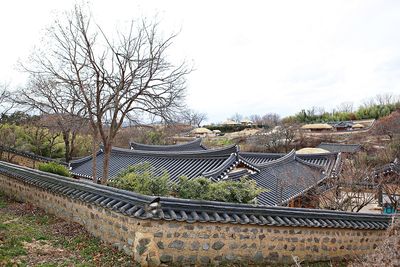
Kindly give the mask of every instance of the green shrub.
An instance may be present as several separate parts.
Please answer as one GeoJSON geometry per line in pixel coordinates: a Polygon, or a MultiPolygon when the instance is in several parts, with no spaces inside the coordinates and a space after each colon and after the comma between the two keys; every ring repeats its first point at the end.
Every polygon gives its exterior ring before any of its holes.
{"type": "Polygon", "coordinates": [[[169,194],[169,189],[168,185],[169,175],[166,171],[161,172],[157,172],[149,163],[142,163],[135,165],[131,166],[124,170],[120,172],[116,178],[108,182],[110,186],[122,189],[128,190],[147,195],[165,196],[169,194]]]}
{"type": "Polygon", "coordinates": [[[229,181],[213,182],[206,178],[202,177],[191,179],[184,177],[179,177],[179,183],[172,186],[168,185],[169,175],[165,170],[161,172],[156,170],[148,163],[135,164],[120,172],[116,178],[108,182],[110,186],[147,195],[167,196],[169,195],[186,199],[209,200],[215,201],[241,203],[252,203],[259,194],[266,190],[258,188],[254,180],[243,178],[239,181],[229,181]]]}
{"type": "Polygon", "coordinates": [[[258,188],[255,181],[245,177],[238,181],[223,181],[215,183],[206,178],[201,177],[190,180],[185,177],[180,177],[179,184],[175,185],[174,190],[175,195],[180,198],[194,199],[238,203],[253,203],[259,194],[266,190],[258,188]]]}
{"type": "Polygon", "coordinates": [[[179,178],[179,183],[175,185],[174,186],[173,191],[174,189],[174,195],[175,195],[180,198],[191,199],[209,199],[210,197],[209,193],[211,185],[212,182],[209,179],[202,177],[197,178],[190,180],[187,177],[183,176],[179,178]]]}
{"type": "Polygon", "coordinates": [[[67,168],[66,167],[55,162],[51,162],[47,163],[43,163],[39,164],[38,169],[42,171],[57,174],[63,176],[69,177],[71,176],[67,168]]]}

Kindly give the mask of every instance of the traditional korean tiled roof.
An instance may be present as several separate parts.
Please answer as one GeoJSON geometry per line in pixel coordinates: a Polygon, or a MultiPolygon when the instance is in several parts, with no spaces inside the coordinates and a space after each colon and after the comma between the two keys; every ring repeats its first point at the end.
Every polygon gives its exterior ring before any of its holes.
{"type": "Polygon", "coordinates": [[[191,151],[206,150],[207,148],[203,146],[201,142],[201,138],[197,138],[193,140],[193,141],[182,144],[170,145],[152,145],[142,144],[134,142],[130,142],[130,145],[131,149],[135,150],[150,151],[191,151]]]}
{"type": "MultiPolygon", "coordinates": [[[[235,164],[238,150],[237,146],[233,145],[222,149],[191,151],[143,151],[118,148],[112,148],[110,159],[109,172],[109,178],[115,178],[119,172],[131,165],[147,162],[151,164],[156,170],[164,170],[169,173],[171,182],[176,182],[180,176],[186,176],[190,178],[201,176],[205,176],[214,179],[218,179],[224,172],[226,167],[229,169],[232,164],[235,164]]],[[[90,178],[92,173],[92,157],[90,156],[79,160],[71,162],[71,170],[73,174],[79,177],[83,177],[90,178]]],[[[103,160],[104,156],[103,150],[97,153],[97,178],[102,177],[103,160]]]]}
{"type": "MultiPolygon", "coordinates": [[[[260,194],[257,199],[257,204],[273,206],[285,204],[292,199],[300,195],[326,178],[329,177],[333,167],[333,162],[327,163],[328,159],[325,160],[325,166],[321,161],[317,161],[321,165],[309,162],[310,158],[302,158],[298,155],[296,155],[294,150],[289,153],[279,158],[255,164],[255,167],[259,169],[258,173],[249,176],[256,181],[257,185],[267,190],[260,194]]],[[[257,156],[261,156],[259,153],[257,156]]]]}
{"type": "Polygon", "coordinates": [[[389,163],[375,169],[374,172],[375,175],[386,174],[391,173],[395,173],[398,175],[400,175],[400,161],[397,157],[393,162],[389,163]]]}
{"type": "MultiPolygon", "coordinates": [[[[330,153],[306,155],[296,155],[294,150],[288,154],[255,153],[239,152],[237,145],[221,149],[197,151],[170,151],[166,152],[154,151],[141,151],[113,148],[110,157],[110,177],[114,178],[122,170],[131,165],[146,162],[150,163],[156,170],[166,170],[169,174],[171,183],[176,183],[181,175],[190,178],[202,176],[209,178],[215,182],[228,179],[237,180],[244,176],[254,179],[259,186],[267,190],[258,197],[258,203],[262,205],[284,205],[291,199],[303,193],[311,187],[316,185],[326,178],[335,176],[340,158],[337,153],[330,153]]],[[[90,178],[92,171],[92,157],[87,157],[80,160],[71,162],[72,173],[79,177],[90,178]]],[[[104,155],[101,150],[97,155],[97,177],[101,177],[101,173],[104,155]]]]}
{"type": "Polygon", "coordinates": [[[326,143],[322,142],[318,147],[319,148],[330,151],[330,152],[337,153],[341,152],[344,153],[355,153],[361,150],[361,145],[359,144],[348,144],[330,143],[326,143]]]}
{"type": "MultiPolygon", "coordinates": [[[[324,153],[320,154],[298,154],[297,157],[306,161],[307,162],[321,166],[328,166],[333,164],[337,162],[338,153],[324,153]]],[[[285,156],[287,154],[279,153],[264,153],[244,152],[240,152],[240,156],[245,159],[249,162],[256,165],[261,164],[268,162],[273,161],[285,156]]]]}
{"type": "Polygon", "coordinates": [[[275,207],[205,201],[198,201],[172,198],[147,196],[127,191],[96,184],[82,180],[77,180],[22,167],[0,161],[0,173],[6,176],[57,194],[105,208],[134,218],[158,220],[179,221],[191,223],[197,222],[261,225],[327,228],[372,229],[387,229],[391,223],[392,217],[388,215],[382,215],[342,212],[323,210],[275,207]]]}
{"type": "Polygon", "coordinates": [[[56,161],[57,160],[51,158],[45,157],[35,154],[31,152],[19,150],[13,148],[2,146],[0,146],[0,152],[2,151],[7,152],[27,158],[32,159],[36,161],[47,163],[48,162],[56,162],[63,165],[68,165],[64,162],[62,162],[56,161]]]}
{"type": "Polygon", "coordinates": [[[335,128],[351,128],[353,124],[353,122],[351,121],[341,121],[337,122],[329,122],[327,123],[335,128]]]}

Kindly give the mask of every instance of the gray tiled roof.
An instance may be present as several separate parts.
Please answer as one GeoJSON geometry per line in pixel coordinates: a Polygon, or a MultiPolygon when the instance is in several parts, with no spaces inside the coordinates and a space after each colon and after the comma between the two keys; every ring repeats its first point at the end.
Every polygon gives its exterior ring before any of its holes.
{"type": "Polygon", "coordinates": [[[169,145],[152,145],[142,144],[134,142],[130,142],[130,145],[131,149],[137,150],[148,151],[191,151],[206,150],[207,148],[202,145],[201,142],[201,138],[196,138],[195,140],[183,144],[169,145]]]}
{"type": "MultiPolygon", "coordinates": [[[[338,155],[338,153],[324,153],[322,154],[300,154],[296,155],[296,157],[305,161],[305,162],[320,166],[328,167],[335,162],[338,155]]],[[[273,161],[274,161],[288,154],[276,153],[264,153],[244,152],[240,152],[240,156],[245,159],[249,162],[256,165],[262,164],[273,161]]]]}
{"type": "Polygon", "coordinates": [[[337,122],[328,122],[328,124],[336,128],[341,127],[351,128],[354,123],[351,121],[341,121],[337,122]]]}
{"type": "MultiPolygon", "coordinates": [[[[326,178],[335,174],[336,163],[340,160],[337,153],[310,155],[296,155],[294,151],[288,154],[248,153],[239,152],[237,145],[221,149],[198,151],[176,151],[172,152],[148,151],[142,151],[113,148],[110,157],[110,178],[115,177],[122,170],[132,165],[148,161],[156,170],[166,170],[169,174],[171,183],[178,182],[178,178],[183,175],[191,178],[202,176],[209,178],[215,182],[228,179],[239,179],[245,175],[256,181],[259,186],[267,190],[258,197],[258,204],[274,206],[284,204],[326,178]]],[[[71,163],[72,172],[75,176],[90,178],[92,165],[91,156],[71,163]]],[[[100,151],[97,155],[97,177],[101,177],[104,153],[100,151]]]]}
{"type": "MultiPolygon", "coordinates": [[[[171,182],[176,182],[181,175],[191,178],[202,176],[218,179],[225,169],[235,163],[238,147],[234,145],[226,148],[210,150],[194,151],[141,151],[117,148],[113,148],[110,156],[109,177],[114,178],[122,170],[127,168],[128,166],[146,162],[150,163],[156,170],[164,170],[169,172],[171,182]]],[[[71,162],[72,173],[81,177],[91,177],[92,171],[92,158],[90,156],[80,160],[71,162]]],[[[97,153],[97,177],[102,177],[103,160],[104,156],[103,150],[97,153]]]]}
{"type": "Polygon", "coordinates": [[[375,175],[391,173],[396,173],[394,174],[400,175],[400,161],[397,157],[393,162],[384,165],[375,169],[374,172],[375,175]]]}
{"type": "Polygon", "coordinates": [[[346,153],[355,153],[361,150],[361,145],[359,144],[348,144],[330,143],[322,143],[317,147],[331,152],[335,152],[337,153],[341,152],[346,153]]]}
{"type": "MultiPolygon", "coordinates": [[[[298,156],[294,150],[289,153],[276,159],[261,161],[263,154],[257,153],[257,161],[262,162],[254,165],[260,171],[250,176],[258,185],[268,190],[265,192],[261,193],[257,199],[259,204],[272,206],[285,204],[290,200],[306,191],[319,183],[324,179],[331,176],[336,160],[337,154],[333,155],[306,155],[298,156]]],[[[251,153],[247,153],[243,156],[250,160],[256,158],[249,156],[251,153]]],[[[271,154],[267,154],[263,156],[267,159],[271,159],[271,154]]]]}
{"type": "Polygon", "coordinates": [[[55,194],[67,196],[74,199],[109,209],[127,216],[143,219],[168,220],[168,221],[201,222],[282,226],[329,228],[374,229],[387,229],[390,224],[392,217],[387,215],[378,215],[320,210],[261,206],[204,201],[200,201],[148,196],[104,186],[81,180],[77,180],[46,173],[0,161],[0,173],[5,175],[51,192],[55,194]],[[151,203],[158,203],[158,209],[149,209],[151,203]]]}

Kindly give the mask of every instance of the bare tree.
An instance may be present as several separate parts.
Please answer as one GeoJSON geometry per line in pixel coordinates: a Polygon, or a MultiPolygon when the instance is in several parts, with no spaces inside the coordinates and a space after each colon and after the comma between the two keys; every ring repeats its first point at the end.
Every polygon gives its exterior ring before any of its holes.
{"type": "Polygon", "coordinates": [[[72,13],[67,15],[65,21],[57,20],[50,32],[51,41],[54,45],[51,50],[41,54],[36,54],[32,57],[33,65],[30,71],[42,76],[47,77],[58,84],[69,86],[82,102],[86,110],[87,116],[95,140],[100,139],[104,146],[104,153],[103,172],[101,182],[106,183],[109,172],[109,161],[113,142],[124,121],[130,116],[136,118],[143,114],[161,117],[166,120],[181,107],[185,85],[185,77],[190,71],[184,63],[176,65],[167,60],[166,51],[171,45],[176,35],[172,35],[164,39],[160,37],[157,23],[149,23],[144,20],[140,22],[132,22],[127,33],[119,33],[116,39],[110,39],[99,26],[93,27],[90,17],[77,5],[72,13]]]}
{"type": "Polygon", "coordinates": [[[287,124],[283,124],[285,125],[280,125],[275,127],[272,131],[266,132],[262,134],[257,136],[256,138],[253,138],[249,141],[258,144],[262,144],[266,149],[266,151],[275,153],[279,152],[283,152],[287,153],[292,149],[292,145],[295,137],[295,130],[294,126],[287,124]]]}
{"type": "Polygon", "coordinates": [[[234,121],[238,123],[240,123],[243,118],[243,116],[241,114],[237,113],[236,113],[229,118],[229,119],[234,121]]]}
{"type": "Polygon", "coordinates": [[[187,109],[182,112],[181,118],[183,122],[195,127],[200,127],[202,123],[206,120],[207,120],[207,115],[206,113],[198,112],[195,111],[190,109],[187,109]]]}
{"type": "Polygon", "coordinates": [[[55,82],[32,72],[29,83],[26,87],[19,90],[11,97],[13,102],[22,108],[29,110],[35,110],[43,114],[41,121],[41,125],[52,131],[61,132],[65,147],[65,161],[69,162],[72,158],[75,149],[75,143],[78,132],[88,123],[85,117],[85,108],[75,91],[73,87],[68,84],[55,82]]]}
{"type": "Polygon", "coordinates": [[[341,173],[335,178],[327,179],[323,185],[317,188],[315,192],[313,193],[319,203],[319,208],[345,211],[358,212],[371,203],[377,200],[378,185],[375,181],[373,182],[369,179],[372,174],[372,167],[365,162],[360,156],[354,160],[346,160],[343,164],[341,173]]]}
{"type": "Polygon", "coordinates": [[[249,118],[255,125],[263,125],[263,121],[261,116],[257,114],[252,114],[254,115],[250,115],[249,118]]]}
{"type": "Polygon", "coordinates": [[[353,112],[353,108],[354,106],[353,102],[343,102],[339,104],[336,109],[337,109],[337,112],[344,112],[348,113],[353,112]]]}
{"type": "Polygon", "coordinates": [[[383,93],[385,94],[380,94],[376,95],[375,99],[379,105],[387,105],[392,104],[396,102],[396,96],[391,93],[383,93]]]}
{"type": "Polygon", "coordinates": [[[266,113],[262,118],[262,124],[265,126],[273,127],[279,124],[280,120],[280,116],[278,114],[274,113],[266,113]]]}
{"type": "Polygon", "coordinates": [[[7,85],[3,84],[4,85],[0,85],[0,128],[1,128],[6,115],[13,107],[12,103],[9,102],[9,99],[10,93],[7,85]]]}
{"type": "Polygon", "coordinates": [[[389,203],[396,211],[399,207],[400,201],[400,162],[397,157],[393,162],[382,167],[375,169],[375,178],[379,183],[379,194],[381,205],[384,201],[389,203]]]}

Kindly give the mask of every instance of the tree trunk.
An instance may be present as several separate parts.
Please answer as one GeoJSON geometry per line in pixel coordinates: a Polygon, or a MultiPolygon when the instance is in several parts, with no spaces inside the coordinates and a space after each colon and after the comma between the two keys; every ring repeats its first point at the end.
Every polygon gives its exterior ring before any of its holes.
{"type": "Polygon", "coordinates": [[[72,130],[71,137],[70,145],[69,156],[70,161],[73,157],[75,150],[75,142],[77,134],[76,130],[72,130]]]}
{"type": "Polygon", "coordinates": [[[103,174],[101,180],[101,184],[106,184],[108,180],[109,170],[109,163],[112,146],[112,145],[111,141],[109,141],[104,143],[104,151],[103,170],[103,174]]]}
{"type": "Polygon", "coordinates": [[[92,138],[93,138],[92,143],[92,175],[92,179],[94,183],[97,183],[97,133],[93,133],[92,138]]]}
{"type": "Polygon", "coordinates": [[[65,146],[65,160],[68,164],[69,163],[71,158],[70,157],[70,143],[69,138],[70,132],[68,129],[67,131],[63,131],[62,134],[63,134],[63,138],[65,146]]]}

